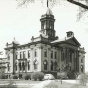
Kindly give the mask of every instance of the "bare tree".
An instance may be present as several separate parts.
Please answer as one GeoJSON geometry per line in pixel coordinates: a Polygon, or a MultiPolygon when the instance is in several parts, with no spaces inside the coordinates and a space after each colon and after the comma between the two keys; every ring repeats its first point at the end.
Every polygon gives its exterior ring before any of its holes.
{"type": "MultiPolygon", "coordinates": [[[[48,5],[52,7],[58,3],[66,1],[70,3],[78,6],[79,8],[78,18],[79,20],[88,9],[88,0],[48,0],[46,1],[50,4],[48,5]]],[[[20,6],[24,5],[30,2],[33,3],[36,1],[39,1],[37,0],[15,0],[18,1],[19,5],[20,6]]],[[[42,4],[45,0],[40,0],[42,4]]]]}

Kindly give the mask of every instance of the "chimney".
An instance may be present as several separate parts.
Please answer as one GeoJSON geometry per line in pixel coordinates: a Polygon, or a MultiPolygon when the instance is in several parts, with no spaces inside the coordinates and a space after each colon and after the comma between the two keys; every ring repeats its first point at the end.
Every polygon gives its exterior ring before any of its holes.
{"type": "Polygon", "coordinates": [[[74,35],[75,34],[71,31],[67,31],[69,32],[65,32],[67,33],[67,37],[73,37],[74,35]]]}

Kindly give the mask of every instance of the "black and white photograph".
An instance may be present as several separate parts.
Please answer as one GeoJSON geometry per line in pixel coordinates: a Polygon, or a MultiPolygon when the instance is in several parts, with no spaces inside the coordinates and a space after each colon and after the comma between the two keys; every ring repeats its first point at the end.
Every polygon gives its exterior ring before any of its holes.
{"type": "Polygon", "coordinates": [[[88,35],[88,0],[0,0],[0,88],[88,88],[88,39],[87,41],[88,35]]]}

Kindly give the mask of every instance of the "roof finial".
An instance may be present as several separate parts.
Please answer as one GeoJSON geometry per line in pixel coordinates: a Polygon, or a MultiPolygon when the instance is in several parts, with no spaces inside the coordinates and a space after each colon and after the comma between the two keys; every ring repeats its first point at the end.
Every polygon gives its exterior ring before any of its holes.
{"type": "Polygon", "coordinates": [[[47,0],[47,8],[48,6],[48,2],[50,1],[47,0]]]}

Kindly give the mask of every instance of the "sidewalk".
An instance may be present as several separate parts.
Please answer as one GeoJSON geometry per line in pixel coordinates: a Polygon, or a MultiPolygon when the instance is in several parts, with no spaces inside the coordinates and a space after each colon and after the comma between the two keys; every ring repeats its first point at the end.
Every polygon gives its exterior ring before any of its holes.
{"type": "Polygon", "coordinates": [[[42,83],[37,84],[30,88],[42,88],[50,83],[52,80],[46,80],[44,81],[40,82],[42,83]]]}

